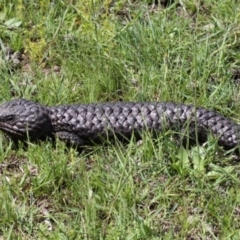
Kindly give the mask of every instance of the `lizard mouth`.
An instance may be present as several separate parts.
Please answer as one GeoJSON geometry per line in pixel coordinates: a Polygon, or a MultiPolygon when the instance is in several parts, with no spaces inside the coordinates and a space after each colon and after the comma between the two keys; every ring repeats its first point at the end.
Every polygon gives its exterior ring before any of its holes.
{"type": "Polygon", "coordinates": [[[10,136],[14,136],[13,139],[26,139],[27,137],[27,131],[23,131],[16,127],[6,123],[7,122],[0,122],[0,130],[7,134],[12,135],[10,136]]]}

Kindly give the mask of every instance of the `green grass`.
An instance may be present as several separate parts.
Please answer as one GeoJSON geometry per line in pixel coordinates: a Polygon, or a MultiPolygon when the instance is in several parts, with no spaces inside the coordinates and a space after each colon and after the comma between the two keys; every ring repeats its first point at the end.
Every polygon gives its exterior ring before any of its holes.
{"type": "MultiPolygon", "coordinates": [[[[219,111],[235,120],[239,120],[239,76],[232,77],[240,65],[239,42],[240,7],[237,1],[228,0],[216,1],[177,1],[166,9],[159,6],[152,7],[151,1],[73,1],[54,1],[40,0],[35,3],[23,0],[9,1],[5,0],[0,3],[0,35],[2,47],[8,45],[15,51],[20,51],[24,59],[17,67],[1,53],[0,60],[1,83],[0,88],[1,102],[20,97],[35,100],[47,105],[112,101],[173,101],[194,104],[219,111]],[[54,71],[54,66],[58,66],[60,71],[54,71]]],[[[132,139],[128,144],[119,142],[86,147],[80,154],[73,149],[66,149],[64,144],[58,141],[55,147],[48,141],[37,144],[30,143],[28,149],[21,147],[15,149],[2,133],[0,140],[0,238],[7,239],[155,239],[240,239],[240,203],[239,158],[231,151],[225,151],[216,144],[216,140],[209,136],[208,142],[199,146],[186,147],[174,137],[174,133],[169,131],[153,139],[146,133],[141,144],[132,139]]]]}

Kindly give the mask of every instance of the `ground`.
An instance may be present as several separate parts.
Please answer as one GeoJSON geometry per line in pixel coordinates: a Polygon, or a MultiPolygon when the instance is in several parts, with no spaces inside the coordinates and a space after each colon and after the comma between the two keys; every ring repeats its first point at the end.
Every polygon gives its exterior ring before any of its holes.
{"type": "MultiPolygon", "coordinates": [[[[236,121],[240,119],[239,71],[240,59],[239,49],[240,23],[240,8],[237,1],[230,0],[214,1],[210,0],[160,1],[111,1],[107,0],[57,1],[40,0],[36,2],[20,0],[13,4],[10,0],[0,4],[0,40],[1,102],[22,97],[48,105],[113,101],[172,101],[193,104],[218,111],[236,121]]],[[[5,239],[192,239],[240,239],[239,223],[240,205],[239,156],[235,151],[222,149],[211,135],[205,144],[190,146],[182,145],[175,133],[168,131],[153,139],[148,133],[144,134],[142,141],[138,142],[133,139],[128,143],[117,142],[85,147],[80,153],[73,149],[67,149],[63,143],[57,141],[56,146],[49,140],[37,143],[29,143],[27,148],[21,145],[17,148],[2,133],[0,137],[0,238],[5,239]]]]}

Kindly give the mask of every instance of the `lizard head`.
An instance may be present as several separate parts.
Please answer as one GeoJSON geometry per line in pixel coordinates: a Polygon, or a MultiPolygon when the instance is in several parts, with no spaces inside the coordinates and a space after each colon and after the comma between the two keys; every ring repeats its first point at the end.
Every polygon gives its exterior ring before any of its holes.
{"type": "Polygon", "coordinates": [[[37,103],[28,100],[22,99],[17,99],[0,105],[0,129],[8,135],[9,135],[11,139],[16,140],[24,140],[28,139],[34,140],[46,135],[51,129],[51,124],[48,112],[50,111],[45,107],[37,103]]]}

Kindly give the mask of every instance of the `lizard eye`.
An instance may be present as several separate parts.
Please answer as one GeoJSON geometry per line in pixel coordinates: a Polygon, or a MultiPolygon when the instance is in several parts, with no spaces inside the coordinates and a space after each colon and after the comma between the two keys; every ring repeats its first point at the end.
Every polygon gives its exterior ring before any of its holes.
{"type": "Polygon", "coordinates": [[[4,121],[12,121],[14,119],[14,115],[9,115],[4,117],[4,121]]]}

